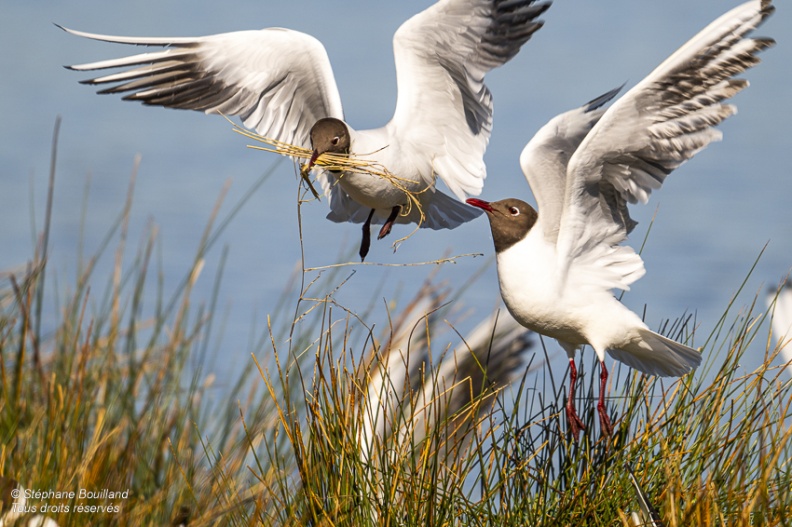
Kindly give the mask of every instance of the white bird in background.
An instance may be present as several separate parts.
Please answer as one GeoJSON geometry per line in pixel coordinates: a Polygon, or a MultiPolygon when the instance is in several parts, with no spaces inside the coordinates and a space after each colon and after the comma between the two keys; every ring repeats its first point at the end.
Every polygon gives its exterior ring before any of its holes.
{"type": "Polygon", "coordinates": [[[772,331],[780,349],[780,353],[786,365],[787,372],[792,376],[792,282],[788,278],[778,290],[772,290],[768,295],[767,300],[767,304],[772,310],[772,331]]]}
{"type": "Polygon", "coordinates": [[[631,512],[628,518],[630,527],[666,527],[658,511],[652,504],[639,482],[629,463],[625,462],[624,465],[637,496],[640,512],[631,512]]]}
{"type": "Polygon", "coordinates": [[[72,34],[108,42],[160,47],[160,51],[67,67],[79,71],[124,68],[121,72],[83,81],[88,84],[111,86],[97,93],[126,93],[124,99],[154,105],[239,116],[245,126],[265,137],[314,150],[310,165],[325,152],[349,154],[383,165],[398,179],[398,185],[374,174],[321,171],[318,178],[331,207],[328,220],[364,223],[360,256],[364,259],[369,249],[370,223],[382,223],[379,239],[390,233],[393,223],[416,223],[431,229],[451,229],[481,214],[434,187],[437,175],[458,199],[480,194],[486,173],[483,157],[492,130],[492,95],[483,82],[486,72],[509,61],[543,24],[537,19],[550,5],[550,1],[522,0],[441,0],[402,24],[393,38],[398,94],[394,117],[382,128],[356,131],[344,122],[342,105],[326,50],[318,40],[304,33],[280,28],[234,32],[194,38],[143,38],[100,35],[62,28],[72,34]],[[420,201],[420,209],[408,206],[407,190],[420,201]]]}
{"type": "Polygon", "coordinates": [[[394,335],[365,370],[366,392],[361,433],[361,450],[369,460],[376,459],[375,452],[383,445],[387,451],[401,456],[408,455],[427,437],[437,437],[441,443],[435,446],[441,465],[452,468],[470,439],[474,427],[493,404],[486,399],[512,383],[529,365],[529,353],[534,343],[532,333],[517,322],[505,311],[497,311],[477,325],[460,345],[444,354],[442,359],[435,366],[430,355],[431,341],[437,350],[439,335],[440,311],[446,299],[446,294],[425,287],[394,324],[394,335]]]}
{"type": "Polygon", "coordinates": [[[21,527],[59,527],[57,523],[52,519],[41,514],[28,514],[37,510],[35,506],[27,505],[26,490],[15,479],[0,476],[0,509],[0,527],[18,526],[21,527]],[[25,516],[25,520],[19,520],[25,516]]]}
{"type": "Polygon", "coordinates": [[[604,395],[608,374],[604,362],[606,351],[616,359],[644,373],[665,376],[681,376],[701,364],[700,352],[650,331],[640,318],[614,298],[611,289],[625,290],[645,273],[642,258],[630,247],[621,244],[636,224],[628,214],[627,203],[647,202],[651,192],[660,188],[667,175],[721,135],[714,127],[735,112],[735,107],[722,103],[749,85],[746,80],[732,78],[758,63],[757,53],[774,44],[773,39],[745,37],[775,11],[770,0],[754,0],[735,8],[709,25],[605,111],[601,106],[616,95],[613,91],[578,109],[559,115],[538,131],[520,155],[520,164],[537,201],[539,213],[522,200],[508,199],[492,203],[470,198],[467,202],[488,212],[495,247],[501,294],[510,312],[520,323],[537,332],[557,339],[570,358],[570,390],[566,411],[571,431],[576,439],[583,425],[574,408],[575,350],[589,343],[600,360],[601,376],[598,410],[603,433],[612,434],[612,425],[605,408],[604,395]]]}

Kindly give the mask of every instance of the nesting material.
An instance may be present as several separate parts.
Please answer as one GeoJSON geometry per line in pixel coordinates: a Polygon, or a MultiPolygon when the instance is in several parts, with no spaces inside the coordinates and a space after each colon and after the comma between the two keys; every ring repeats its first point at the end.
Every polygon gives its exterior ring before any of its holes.
{"type": "MultiPolygon", "coordinates": [[[[422,224],[425,218],[419,195],[431,189],[431,184],[418,191],[412,191],[407,188],[408,181],[393,174],[381,164],[375,161],[358,157],[353,154],[347,155],[324,153],[315,161],[315,165],[327,170],[346,172],[365,173],[388,180],[394,186],[402,191],[408,198],[406,204],[402,207],[401,216],[406,216],[411,213],[413,205],[419,213],[418,226],[422,224]]],[[[234,131],[250,139],[268,146],[248,145],[249,148],[271,152],[297,159],[300,164],[300,174],[315,197],[320,200],[319,195],[309,177],[307,162],[312,157],[312,150],[262,136],[235,125],[234,131]]],[[[396,241],[402,242],[404,238],[396,241]]]]}

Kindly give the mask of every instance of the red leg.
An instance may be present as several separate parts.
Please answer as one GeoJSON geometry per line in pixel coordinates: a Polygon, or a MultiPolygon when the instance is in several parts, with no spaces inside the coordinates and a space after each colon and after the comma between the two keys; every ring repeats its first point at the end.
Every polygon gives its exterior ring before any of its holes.
{"type": "Polygon", "coordinates": [[[570,372],[570,388],[566,407],[566,411],[569,428],[575,440],[578,441],[581,430],[585,430],[585,427],[576,412],[574,404],[575,396],[575,388],[577,377],[577,373],[574,358],[570,358],[569,362],[570,372]]]}
{"type": "Polygon", "coordinates": [[[394,223],[401,209],[401,206],[394,206],[389,216],[379,232],[378,239],[381,239],[389,234],[394,223]]]}
{"type": "Polygon", "coordinates": [[[603,434],[609,437],[613,435],[613,426],[606,410],[604,398],[608,375],[608,372],[604,362],[600,362],[601,371],[600,380],[600,390],[597,408],[599,414],[601,429],[603,434]]]}

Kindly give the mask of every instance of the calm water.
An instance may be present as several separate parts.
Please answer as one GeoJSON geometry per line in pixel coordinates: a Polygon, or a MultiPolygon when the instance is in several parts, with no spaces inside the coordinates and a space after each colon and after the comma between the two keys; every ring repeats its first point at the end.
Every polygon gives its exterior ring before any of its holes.
{"type": "MultiPolygon", "coordinates": [[[[100,97],[76,82],[88,76],[61,68],[65,65],[119,56],[135,49],[81,40],[59,31],[52,22],[87,31],[152,36],[186,36],[281,25],[309,32],[326,43],[350,123],[356,128],[377,127],[389,119],[396,101],[390,38],[399,24],[430,2],[246,2],[163,2],[146,1],[110,4],[94,1],[63,3],[51,1],[2,3],[0,27],[2,81],[0,85],[0,182],[1,269],[25,262],[33,248],[31,217],[41,224],[53,123],[62,115],[51,266],[61,287],[74,281],[83,197],[89,185],[84,248],[91,255],[124,202],[135,155],[142,156],[136,184],[127,256],[130,262],[152,223],[160,229],[159,255],[168,289],[173,290],[188,269],[211,209],[225,185],[231,186],[221,213],[225,215],[274,161],[274,156],[252,151],[221,117],[138,106],[110,96],[100,97]]],[[[758,34],[776,37],[778,45],[763,55],[764,63],[747,74],[753,85],[734,100],[741,112],[723,125],[724,139],[675,172],[647,206],[632,209],[640,223],[632,242],[639,245],[654,214],[656,218],[644,255],[648,272],[624,298],[631,309],[644,310],[650,327],[687,312],[696,312],[704,340],[764,246],[769,244],[738,304],[745,304],[787,273],[792,263],[792,146],[787,129],[790,116],[792,10],[782,6],[758,34]]],[[[689,37],[737,2],[613,0],[596,2],[558,0],[545,17],[546,24],[516,59],[487,77],[496,100],[495,129],[487,156],[489,175],[482,198],[531,197],[516,158],[531,134],[550,118],[626,81],[630,88],[689,37]]],[[[251,326],[260,330],[300,257],[294,172],[288,161],[260,188],[231,223],[208,260],[195,298],[208,302],[223,245],[230,250],[219,305],[227,321],[214,370],[224,374],[248,366],[251,326]]],[[[411,263],[470,253],[485,253],[485,258],[464,258],[437,269],[437,278],[460,286],[487,264],[482,276],[460,297],[470,316],[458,324],[463,333],[498,304],[498,290],[487,223],[483,218],[453,231],[420,231],[393,253],[390,243],[410,231],[400,226],[389,239],[373,243],[370,262],[411,263]]],[[[354,312],[376,304],[371,322],[386,328],[385,299],[405,301],[435,267],[359,266],[335,298],[354,312]]],[[[358,250],[359,226],[326,222],[324,201],[303,206],[303,235],[307,266],[329,265],[358,250]]],[[[107,278],[100,271],[96,288],[104,287],[107,278]]]]}

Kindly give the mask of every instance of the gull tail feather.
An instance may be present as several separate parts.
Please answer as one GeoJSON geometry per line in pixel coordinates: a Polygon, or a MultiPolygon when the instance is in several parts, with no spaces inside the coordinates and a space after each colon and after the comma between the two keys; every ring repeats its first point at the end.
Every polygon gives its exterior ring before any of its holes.
{"type": "MultiPolygon", "coordinates": [[[[483,211],[459,201],[439,190],[435,189],[431,196],[431,201],[422,205],[425,217],[420,226],[434,230],[445,229],[453,229],[480,216],[483,211]]],[[[419,209],[414,205],[409,215],[405,217],[400,217],[400,221],[419,223],[421,219],[419,209]]]]}
{"type": "Polygon", "coordinates": [[[647,329],[639,329],[640,340],[618,349],[607,350],[609,354],[617,360],[646,374],[675,377],[681,376],[691,371],[700,365],[703,356],[699,351],[674,341],[647,329]]]}

